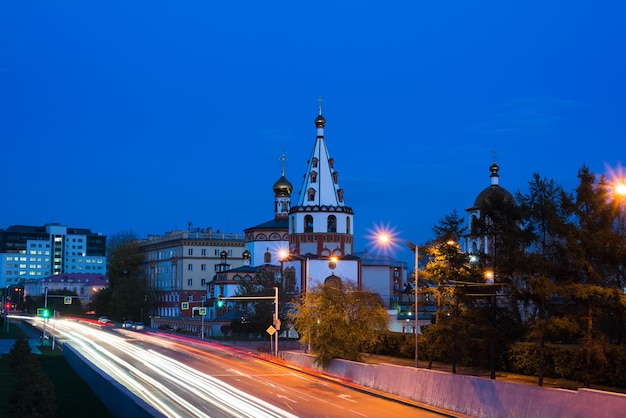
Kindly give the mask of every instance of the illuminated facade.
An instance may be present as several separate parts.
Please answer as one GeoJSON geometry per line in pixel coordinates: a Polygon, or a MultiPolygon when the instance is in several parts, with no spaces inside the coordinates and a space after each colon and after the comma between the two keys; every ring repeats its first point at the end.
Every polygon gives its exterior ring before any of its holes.
{"type": "Polygon", "coordinates": [[[106,275],[106,237],[83,228],[72,228],[58,224],[47,224],[43,226],[24,226],[20,225],[12,226],[6,229],[0,229],[0,283],[1,287],[10,286],[22,286],[27,281],[38,280],[63,273],[78,273],[106,275]]]}

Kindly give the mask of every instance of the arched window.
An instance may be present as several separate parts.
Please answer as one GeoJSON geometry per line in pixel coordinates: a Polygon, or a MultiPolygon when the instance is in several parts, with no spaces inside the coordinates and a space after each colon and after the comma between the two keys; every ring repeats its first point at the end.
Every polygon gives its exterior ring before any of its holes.
{"type": "Polygon", "coordinates": [[[312,166],[313,168],[317,168],[318,166],[318,161],[319,161],[318,159],[314,157],[312,160],[312,166]]]}
{"type": "Polygon", "coordinates": [[[332,175],[333,180],[334,184],[337,184],[338,182],[338,172],[333,172],[332,175]]]}
{"type": "Polygon", "coordinates": [[[317,172],[313,171],[310,174],[311,183],[316,183],[317,181],[317,172]]]}
{"type": "Polygon", "coordinates": [[[343,196],[344,194],[343,189],[339,189],[337,192],[337,194],[339,202],[343,202],[343,196]]]}
{"type": "Polygon", "coordinates": [[[271,253],[268,251],[267,250],[264,254],[264,263],[266,264],[270,264],[271,262],[271,253]]]}
{"type": "Polygon", "coordinates": [[[311,233],[313,232],[313,217],[310,215],[306,215],[304,219],[304,232],[311,233]]]}
{"type": "Polygon", "coordinates": [[[315,193],[316,195],[315,189],[312,189],[312,188],[308,190],[308,201],[314,201],[315,199],[315,193]]]}
{"type": "Polygon", "coordinates": [[[329,215],[327,219],[327,232],[337,232],[337,224],[336,217],[333,215],[329,215]]]}
{"type": "Polygon", "coordinates": [[[350,217],[347,217],[346,220],[346,233],[348,234],[352,233],[350,231],[351,227],[350,222],[350,217]]]}

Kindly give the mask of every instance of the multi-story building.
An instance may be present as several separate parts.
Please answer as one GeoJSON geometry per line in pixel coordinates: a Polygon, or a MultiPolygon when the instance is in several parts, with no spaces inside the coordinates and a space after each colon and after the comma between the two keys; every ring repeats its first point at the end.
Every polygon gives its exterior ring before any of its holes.
{"type": "Polygon", "coordinates": [[[152,315],[168,317],[191,316],[193,308],[202,305],[206,300],[209,283],[219,271],[242,266],[245,259],[249,259],[249,252],[245,249],[244,234],[221,233],[210,228],[202,229],[190,227],[186,230],[171,231],[162,236],[152,235],[138,242],[144,255],[142,270],[155,293],[156,299],[152,315]]]}
{"type": "Polygon", "coordinates": [[[27,281],[39,281],[45,277],[57,275],[63,273],[80,273],[106,275],[106,236],[91,231],[83,228],[72,228],[54,223],[41,226],[11,226],[6,229],[0,229],[0,286],[5,287],[23,286],[27,281]]]}

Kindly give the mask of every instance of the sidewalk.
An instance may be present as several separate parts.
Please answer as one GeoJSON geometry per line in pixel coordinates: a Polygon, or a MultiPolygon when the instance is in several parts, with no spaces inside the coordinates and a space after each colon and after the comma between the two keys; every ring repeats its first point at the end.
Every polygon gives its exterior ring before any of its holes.
{"type": "MultiPolygon", "coordinates": [[[[41,335],[36,329],[20,320],[21,321],[12,321],[10,322],[18,326],[24,333],[27,337],[33,354],[41,354],[39,347],[41,344],[41,335]]],[[[16,339],[0,339],[0,355],[4,354],[8,354],[15,343],[16,339]]]]}

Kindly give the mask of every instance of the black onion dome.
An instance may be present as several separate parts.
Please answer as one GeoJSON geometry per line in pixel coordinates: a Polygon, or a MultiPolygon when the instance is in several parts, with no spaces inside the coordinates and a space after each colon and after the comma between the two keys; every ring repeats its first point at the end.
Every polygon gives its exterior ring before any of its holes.
{"type": "Polygon", "coordinates": [[[479,193],[474,203],[473,207],[477,208],[486,206],[495,201],[500,201],[514,205],[517,205],[514,196],[507,190],[498,185],[491,185],[479,193]]]}
{"type": "Polygon", "coordinates": [[[324,128],[326,122],[324,117],[320,114],[319,114],[315,120],[315,124],[317,128],[324,128]]]}
{"type": "Polygon", "coordinates": [[[293,188],[292,184],[288,181],[284,174],[281,178],[274,183],[273,188],[275,195],[280,196],[290,196],[293,189],[293,188]]]}
{"type": "Polygon", "coordinates": [[[495,162],[490,166],[491,178],[491,185],[480,192],[475,200],[473,207],[470,210],[488,206],[494,202],[501,202],[505,204],[517,205],[514,197],[508,190],[498,185],[499,171],[499,167],[495,162]]]}

